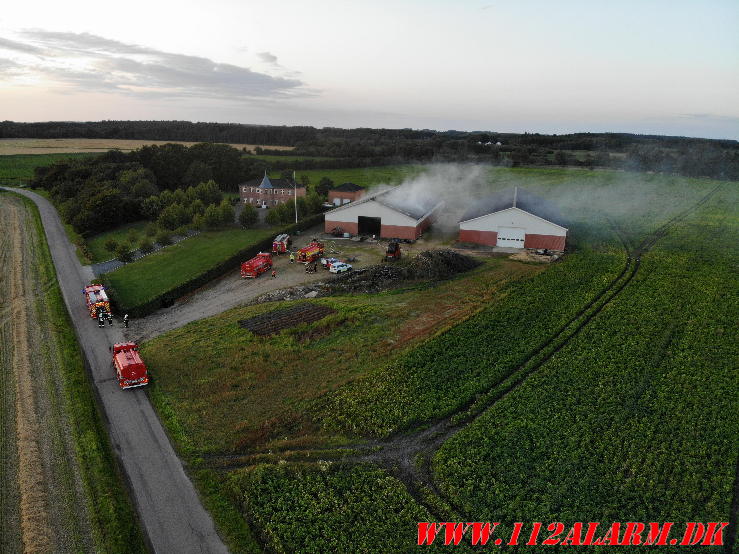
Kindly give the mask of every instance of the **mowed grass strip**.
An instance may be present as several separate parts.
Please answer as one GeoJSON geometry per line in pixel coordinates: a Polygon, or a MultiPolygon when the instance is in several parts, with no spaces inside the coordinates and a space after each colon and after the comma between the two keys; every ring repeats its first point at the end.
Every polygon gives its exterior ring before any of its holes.
{"type": "Polygon", "coordinates": [[[200,275],[239,251],[273,235],[275,231],[267,229],[254,230],[231,229],[222,231],[205,232],[126,265],[106,275],[114,289],[118,300],[126,307],[140,304],[164,293],[183,283],[200,275]]]}
{"type": "MultiPolygon", "coordinates": [[[[151,222],[145,221],[137,222],[126,224],[109,231],[95,235],[87,240],[88,249],[92,256],[93,263],[106,261],[116,257],[105,248],[105,244],[108,240],[112,239],[119,243],[126,242],[131,246],[131,250],[137,249],[141,241],[145,236],[144,229],[151,222]],[[131,230],[137,231],[137,238],[132,244],[128,239],[128,235],[131,230]]],[[[146,237],[154,242],[154,237],[146,237]]]]}

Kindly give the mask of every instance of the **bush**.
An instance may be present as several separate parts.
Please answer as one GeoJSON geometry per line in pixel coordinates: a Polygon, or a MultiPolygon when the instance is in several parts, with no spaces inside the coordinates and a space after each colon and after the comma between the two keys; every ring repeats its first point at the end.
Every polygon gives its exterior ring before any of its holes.
{"type": "Polygon", "coordinates": [[[174,233],[175,235],[183,237],[188,235],[190,231],[190,227],[187,225],[181,225],[181,226],[176,229],[175,229],[174,233]]]}
{"type": "Polygon", "coordinates": [[[138,241],[139,237],[139,232],[132,228],[127,233],[127,239],[130,244],[134,244],[138,241]]]}
{"type": "Polygon", "coordinates": [[[129,262],[134,258],[130,250],[130,245],[127,243],[120,243],[116,249],[115,253],[118,260],[125,263],[129,262]]]}
{"type": "Polygon", "coordinates": [[[158,230],[158,229],[155,223],[150,223],[146,225],[144,232],[147,237],[153,238],[156,234],[158,230]]]}
{"type": "Polygon", "coordinates": [[[246,204],[242,210],[239,215],[239,222],[242,227],[246,228],[250,228],[257,222],[258,218],[258,214],[256,209],[252,205],[246,204]]]}
{"type": "Polygon", "coordinates": [[[161,230],[156,236],[156,242],[162,246],[164,246],[172,244],[172,238],[171,233],[165,230],[161,230]]]}
{"type": "Polygon", "coordinates": [[[151,240],[147,238],[145,238],[140,242],[139,247],[140,251],[145,254],[152,252],[155,249],[151,240]]]}
{"type": "Polygon", "coordinates": [[[119,245],[117,240],[110,238],[105,241],[104,246],[106,250],[112,254],[116,254],[115,253],[119,245]]]}
{"type": "Polygon", "coordinates": [[[220,217],[222,225],[226,226],[233,225],[235,217],[235,211],[233,205],[226,199],[224,199],[219,206],[220,217]]]}

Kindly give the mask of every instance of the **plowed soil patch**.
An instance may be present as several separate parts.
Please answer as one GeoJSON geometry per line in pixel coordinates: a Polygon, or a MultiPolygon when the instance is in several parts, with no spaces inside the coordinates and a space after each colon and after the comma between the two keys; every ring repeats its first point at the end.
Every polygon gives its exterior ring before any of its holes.
{"type": "Polygon", "coordinates": [[[336,312],[336,310],[325,306],[308,303],[302,303],[284,309],[276,310],[247,319],[238,321],[240,326],[258,335],[263,336],[274,334],[284,329],[291,328],[303,323],[312,323],[336,312]]]}

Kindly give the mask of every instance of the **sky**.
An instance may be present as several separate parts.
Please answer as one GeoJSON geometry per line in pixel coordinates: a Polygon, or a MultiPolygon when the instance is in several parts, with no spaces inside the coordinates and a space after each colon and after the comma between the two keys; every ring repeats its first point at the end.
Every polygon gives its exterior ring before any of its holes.
{"type": "Polygon", "coordinates": [[[123,119],[212,121],[260,124],[474,130],[553,133],[582,132],[625,132],[739,139],[739,1],[735,0],[424,0],[272,0],[158,0],[111,2],[36,0],[29,2],[7,2],[0,11],[0,120],[26,121],[123,119]]]}

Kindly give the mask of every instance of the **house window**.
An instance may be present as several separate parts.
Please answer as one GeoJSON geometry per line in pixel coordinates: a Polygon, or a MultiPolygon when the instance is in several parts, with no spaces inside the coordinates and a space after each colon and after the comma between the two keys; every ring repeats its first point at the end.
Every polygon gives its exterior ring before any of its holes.
{"type": "Polygon", "coordinates": [[[275,205],[277,205],[279,203],[278,200],[274,200],[273,203],[275,205]]]}
{"type": "Polygon", "coordinates": [[[249,199],[248,198],[244,198],[243,201],[244,203],[248,203],[249,201],[249,199]]]}
{"type": "Polygon", "coordinates": [[[243,187],[243,192],[247,192],[247,187],[243,187]]]}

